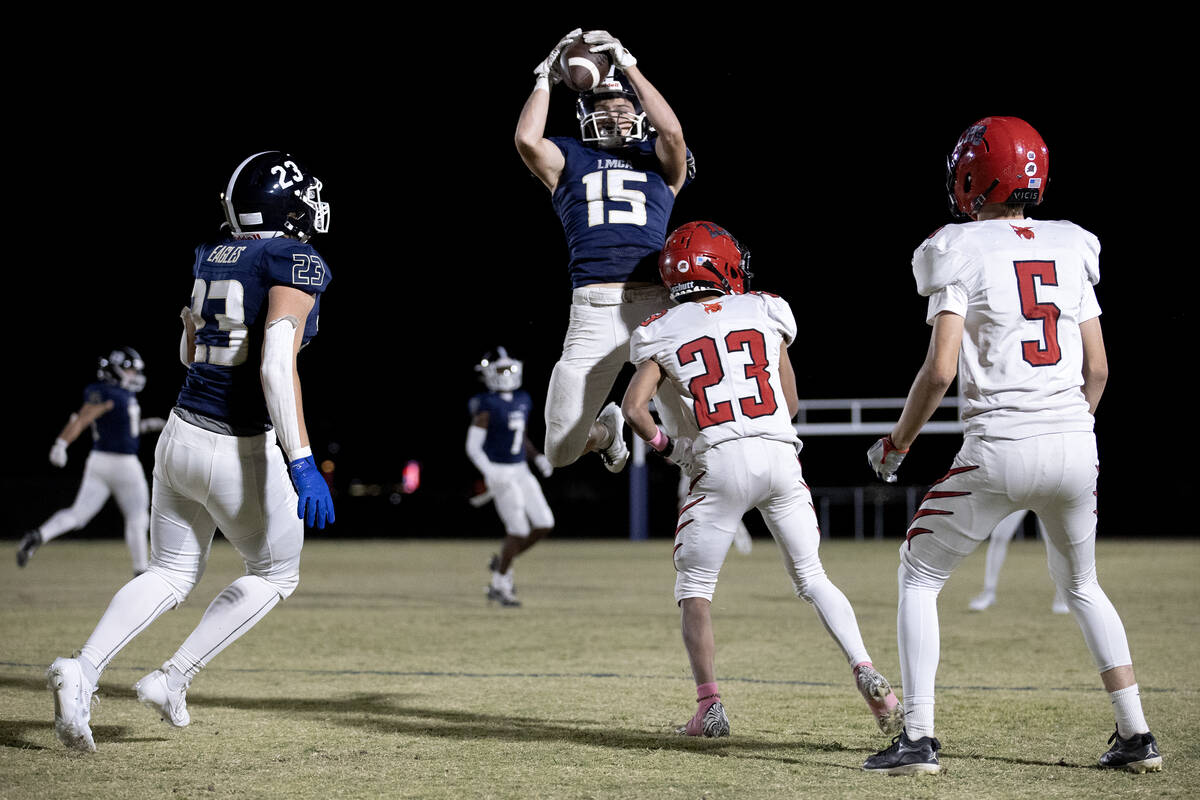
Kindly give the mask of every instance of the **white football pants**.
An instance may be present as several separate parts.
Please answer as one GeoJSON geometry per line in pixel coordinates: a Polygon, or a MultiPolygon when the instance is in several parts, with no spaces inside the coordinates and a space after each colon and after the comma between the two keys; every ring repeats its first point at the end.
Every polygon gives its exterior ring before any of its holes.
{"type": "Polygon", "coordinates": [[[1035,436],[1015,441],[967,436],[948,474],[930,488],[908,529],[907,540],[900,548],[898,638],[906,708],[933,704],[935,677],[940,655],[937,597],[952,571],[1005,517],[1020,509],[1035,511],[1044,528],[1049,571],[1077,621],[1100,672],[1131,663],[1125,631],[1118,614],[1097,582],[1095,560],[1097,454],[1094,434],[1081,432],[1035,436]]]}
{"type": "MultiPolygon", "coordinates": [[[[573,290],[569,324],[560,358],[554,367],[547,392],[545,411],[546,433],[544,452],[554,467],[564,467],[583,455],[591,426],[601,410],[623,366],[629,359],[630,332],[651,315],[673,305],[664,286],[651,286],[631,289],[583,287],[573,290]]],[[[680,406],[677,390],[665,383],[656,402],[667,433],[675,437],[679,428],[676,418],[680,406]]]]}
{"type": "Polygon", "coordinates": [[[255,624],[274,605],[291,594],[298,583],[300,554],[303,542],[303,522],[297,515],[297,497],[273,432],[253,437],[235,437],[214,433],[189,424],[172,413],[159,439],[156,452],[150,526],[151,556],[148,572],[120,589],[81,652],[101,672],[121,648],[163,612],[183,602],[203,574],[217,527],[243,558],[247,573],[219,594],[173,660],[189,676],[255,624]]]}
{"type": "Polygon", "coordinates": [[[554,516],[545,498],[540,485],[525,462],[506,464],[493,462],[488,473],[486,483],[493,496],[493,502],[508,535],[525,538],[529,536],[532,530],[548,530],[554,527],[554,516]]]}
{"type": "Polygon", "coordinates": [[[818,552],[820,533],[810,491],[805,484],[794,444],[756,437],[749,437],[723,442],[703,452],[696,461],[693,480],[679,516],[674,548],[674,560],[677,573],[674,596],[677,603],[688,597],[713,598],[719,572],[743,515],[752,508],[757,508],[779,546],[786,570],[792,581],[796,595],[813,605],[820,619],[852,665],[870,660],[849,601],[825,574],[818,552]]]}
{"type": "Polygon", "coordinates": [[[136,454],[123,454],[92,450],[86,460],[82,479],[75,500],[70,507],[56,512],[38,528],[44,543],[64,534],[82,528],[95,517],[110,497],[114,497],[124,518],[124,538],[131,555],[134,574],[144,572],[148,566],[149,491],[143,468],[136,454]]]}

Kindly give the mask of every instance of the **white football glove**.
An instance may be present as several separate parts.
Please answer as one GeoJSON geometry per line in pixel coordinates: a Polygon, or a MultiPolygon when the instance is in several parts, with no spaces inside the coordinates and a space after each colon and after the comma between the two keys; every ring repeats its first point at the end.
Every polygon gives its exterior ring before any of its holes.
{"type": "Polygon", "coordinates": [[[582,32],[580,28],[576,28],[561,39],[551,51],[547,58],[534,68],[534,73],[537,79],[546,79],[551,86],[563,80],[559,61],[560,52],[576,40],[582,32]]]}
{"type": "Polygon", "coordinates": [[[539,453],[534,459],[535,465],[543,477],[546,478],[550,477],[553,471],[553,467],[548,458],[543,454],[539,453]]]}
{"type": "Polygon", "coordinates": [[[618,69],[625,70],[637,64],[637,59],[623,47],[620,41],[606,31],[589,31],[583,35],[584,42],[592,46],[589,51],[594,53],[607,52],[618,69]]]}
{"type": "Polygon", "coordinates": [[[56,438],[49,455],[49,459],[52,464],[57,467],[64,467],[68,460],[68,452],[67,454],[68,443],[61,438],[56,438]]]}
{"type": "Polygon", "coordinates": [[[139,424],[139,434],[151,433],[160,431],[165,427],[166,421],[164,418],[156,417],[149,417],[141,420],[139,424]]]}
{"type": "Polygon", "coordinates": [[[901,450],[895,447],[890,437],[885,436],[872,445],[867,454],[868,464],[880,479],[888,483],[895,483],[897,479],[896,473],[902,462],[909,451],[908,449],[901,450]]]}

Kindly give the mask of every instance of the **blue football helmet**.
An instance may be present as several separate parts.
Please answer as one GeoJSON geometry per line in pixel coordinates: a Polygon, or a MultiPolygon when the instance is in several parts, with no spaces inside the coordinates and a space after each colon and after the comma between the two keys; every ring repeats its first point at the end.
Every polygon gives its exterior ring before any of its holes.
{"type": "Polygon", "coordinates": [[[279,151],[266,151],[250,156],[235,169],[221,198],[227,222],[233,234],[241,238],[272,238],[288,234],[305,242],[315,233],[328,233],[330,217],[329,203],[321,200],[322,183],[289,154],[279,151]]]}
{"type": "Polygon", "coordinates": [[[521,387],[523,376],[523,363],[510,357],[504,347],[499,347],[484,356],[474,369],[481,374],[482,379],[489,390],[495,392],[513,392],[521,387]]]}
{"type": "Polygon", "coordinates": [[[605,149],[622,147],[640,141],[646,140],[653,131],[639,100],[624,76],[613,68],[592,91],[580,93],[577,100],[577,114],[581,127],[582,143],[605,149]],[[632,106],[632,112],[596,107],[597,103],[606,100],[627,100],[632,106]]]}
{"type": "Polygon", "coordinates": [[[121,347],[114,349],[108,356],[101,356],[98,360],[97,377],[107,383],[117,385],[126,390],[134,393],[139,392],[144,388],[146,380],[144,373],[144,362],[136,350],[130,347],[121,347]]]}

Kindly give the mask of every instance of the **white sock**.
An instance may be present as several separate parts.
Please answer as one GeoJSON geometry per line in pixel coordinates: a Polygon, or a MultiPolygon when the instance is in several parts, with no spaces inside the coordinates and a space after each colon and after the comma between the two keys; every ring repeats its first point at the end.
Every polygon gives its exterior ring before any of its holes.
{"type": "Polygon", "coordinates": [[[197,626],[168,662],[180,671],[188,682],[218,654],[252,627],[281,600],[281,596],[273,584],[258,576],[248,575],[237,579],[214,598],[197,626]]]}
{"type": "Polygon", "coordinates": [[[1150,732],[1145,720],[1138,687],[1136,683],[1131,686],[1109,693],[1116,721],[1118,734],[1124,739],[1128,739],[1132,735],[1150,732]]]}
{"type": "Polygon", "coordinates": [[[97,678],[117,653],[161,614],[177,605],[176,596],[165,579],[152,572],[145,572],[125,584],[114,596],[93,632],[81,650],[81,660],[95,672],[97,678]]]}
{"type": "Polygon", "coordinates": [[[905,730],[909,740],[914,741],[934,734],[934,704],[910,702],[906,699],[905,704],[905,730]]]}
{"type": "Polygon", "coordinates": [[[842,650],[851,665],[871,660],[862,638],[855,614],[851,605],[843,593],[823,575],[818,578],[810,580],[806,585],[806,600],[812,603],[820,619],[824,626],[842,650]]]}

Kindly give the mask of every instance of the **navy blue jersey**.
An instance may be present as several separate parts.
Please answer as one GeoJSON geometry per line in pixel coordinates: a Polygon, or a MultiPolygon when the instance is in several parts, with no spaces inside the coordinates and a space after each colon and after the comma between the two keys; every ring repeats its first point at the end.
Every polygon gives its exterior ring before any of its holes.
{"type": "Polygon", "coordinates": [[[102,404],[112,400],[112,408],[92,422],[93,450],[123,454],[134,454],[138,452],[140,429],[140,408],[133,393],[116,385],[100,382],[87,385],[84,391],[84,402],[88,404],[102,404]]]}
{"type": "Polygon", "coordinates": [[[663,178],[662,168],[654,148],[654,139],[622,148],[605,150],[588,147],[573,137],[549,138],[563,153],[565,165],[552,196],[552,202],[563,226],[570,254],[570,273],[573,289],[590,284],[633,281],[659,283],[658,256],[665,242],[668,220],[676,197],[663,178]]]}
{"type": "Polygon", "coordinates": [[[270,287],[278,285],[293,287],[316,296],[316,304],[305,321],[304,344],[316,335],[320,298],[331,278],[328,268],[312,246],[288,237],[266,239],[226,240],[197,247],[191,308],[197,326],[195,351],[177,405],[223,423],[236,431],[266,430],[271,427],[260,380],[261,354],[270,287]]]}
{"type": "Polygon", "coordinates": [[[473,396],[468,403],[472,417],[487,412],[489,419],[483,449],[489,460],[495,463],[519,463],[525,461],[525,429],[532,403],[530,396],[523,389],[510,393],[485,392],[473,396]]]}

